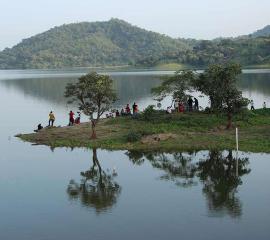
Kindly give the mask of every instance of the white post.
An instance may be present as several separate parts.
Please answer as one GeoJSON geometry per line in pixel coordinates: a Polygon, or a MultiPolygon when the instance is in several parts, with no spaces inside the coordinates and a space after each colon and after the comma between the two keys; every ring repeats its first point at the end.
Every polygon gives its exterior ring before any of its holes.
{"type": "Polygon", "coordinates": [[[236,128],[236,175],[238,178],[238,152],[239,148],[238,139],[238,128],[236,128]]]}

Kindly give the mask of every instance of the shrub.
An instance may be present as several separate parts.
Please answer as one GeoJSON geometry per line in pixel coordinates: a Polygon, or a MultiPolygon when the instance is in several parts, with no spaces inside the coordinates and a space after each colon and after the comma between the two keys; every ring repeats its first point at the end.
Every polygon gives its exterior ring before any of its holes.
{"type": "Polygon", "coordinates": [[[142,136],[140,133],[132,131],[131,131],[127,134],[126,139],[128,142],[135,142],[140,140],[142,136]]]}

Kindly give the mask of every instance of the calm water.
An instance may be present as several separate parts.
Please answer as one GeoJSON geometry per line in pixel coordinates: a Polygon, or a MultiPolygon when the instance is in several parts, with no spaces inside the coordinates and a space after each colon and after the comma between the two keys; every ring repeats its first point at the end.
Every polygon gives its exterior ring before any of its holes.
{"type": "MultiPolygon", "coordinates": [[[[62,96],[65,84],[77,78],[86,70],[67,71],[0,71],[1,127],[0,141],[1,145],[0,166],[0,239],[21,239],[25,240],[48,239],[174,239],[270,239],[270,191],[268,186],[270,182],[270,154],[241,152],[239,162],[235,158],[235,152],[225,152],[205,151],[186,153],[150,153],[119,151],[92,150],[88,149],[52,149],[42,146],[34,146],[20,141],[13,137],[17,133],[31,131],[39,122],[46,123],[48,112],[52,109],[56,112],[57,125],[67,125],[67,112],[74,106],[68,106],[62,96]],[[80,190],[69,184],[71,179],[80,187],[80,190]]],[[[136,73],[111,73],[120,99],[114,106],[120,107],[128,102],[138,101],[140,109],[155,103],[149,93],[151,88],[159,83],[158,75],[170,74],[167,72],[138,72],[136,73]]],[[[239,87],[247,97],[254,100],[256,107],[261,107],[263,100],[270,104],[270,70],[256,71],[246,71],[241,77],[239,87]]],[[[199,99],[203,107],[207,105],[207,99],[199,99]]],[[[162,103],[164,107],[171,103],[169,98],[162,103]]]]}

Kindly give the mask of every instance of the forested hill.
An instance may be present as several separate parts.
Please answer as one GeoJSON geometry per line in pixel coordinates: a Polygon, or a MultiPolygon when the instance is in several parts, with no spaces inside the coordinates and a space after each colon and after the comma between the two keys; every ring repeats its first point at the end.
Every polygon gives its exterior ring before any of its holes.
{"type": "Polygon", "coordinates": [[[0,53],[0,68],[48,68],[71,67],[79,67],[103,65],[122,65],[133,64],[142,59],[152,55],[160,57],[166,52],[173,52],[190,49],[189,45],[186,41],[176,40],[164,35],[144,30],[134,26],[124,21],[115,19],[105,22],[96,22],[90,23],[86,22],[64,25],[52,29],[46,32],[24,40],[22,42],[10,49],[6,49],[0,53]]]}
{"type": "Polygon", "coordinates": [[[250,35],[253,37],[270,37],[270,25],[268,25],[262,29],[258,30],[252,34],[250,35]]]}
{"type": "MultiPolygon", "coordinates": [[[[153,66],[165,63],[173,63],[184,64],[196,67],[202,67],[211,63],[215,63],[233,60],[241,63],[245,66],[252,65],[261,65],[270,64],[270,36],[254,33],[254,36],[249,35],[233,39],[219,39],[211,41],[187,39],[174,39],[164,35],[139,28],[119,19],[111,19],[110,21],[104,22],[95,22],[91,23],[87,22],[70,24],[52,28],[53,29],[24,40],[20,43],[12,48],[8,48],[0,53],[0,69],[48,68],[78,67],[101,66],[131,65],[148,66],[153,66]]],[[[268,28],[261,30],[266,33],[268,28]]]]}

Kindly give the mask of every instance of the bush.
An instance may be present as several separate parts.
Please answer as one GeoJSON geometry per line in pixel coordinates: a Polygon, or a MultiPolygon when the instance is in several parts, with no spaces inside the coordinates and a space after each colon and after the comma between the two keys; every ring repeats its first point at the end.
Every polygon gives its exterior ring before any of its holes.
{"type": "Polygon", "coordinates": [[[140,140],[142,136],[140,133],[132,131],[131,131],[127,134],[126,139],[128,142],[135,142],[140,140]]]}
{"type": "Polygon", "coordinates": [[[142,117],[143,115],[143,119],[149,121],[149,120],[153,119],[153,118],[155,114],[154,105],[149,105],[144,111],[142,117]]]}

